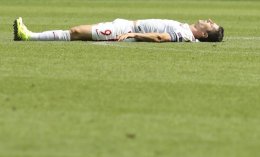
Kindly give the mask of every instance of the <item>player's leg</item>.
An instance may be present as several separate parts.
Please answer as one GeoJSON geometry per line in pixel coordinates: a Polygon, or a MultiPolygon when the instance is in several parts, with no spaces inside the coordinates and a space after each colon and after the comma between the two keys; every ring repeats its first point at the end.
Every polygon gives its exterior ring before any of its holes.
{"type": "Polygon", "coordinates": [[[52,31],[48,31],[37,33],[32,32],[30,33],[30,37],[29,40],[32,41],[69,41],[71,40],[70,33],[68,30],[50,30],[52,31]]]}
{"type": "Polygon", "coordinates": [[[33,41],[56,41],[54,40],[61,41],[70,41],[71,39],[70,35],[70,31],[68,30],[59,30],[47,31],[39,33],[35,33],[28,30],[26,26],[24,25],[21,17],[14,21],[14,40],[19,41],[19,40],[28,41],[28,40],[33,41]]]}
{"type": "Polygon", "coordinates": [[[24,24],[21,17],[17,19],[16,19],[14,23],[14,40],[19,41],[21,40],[26,41],[67,41],[82,40],[86,41],[88,40],[92,40],[92,26],[90,25],[86,25],[78,26],[74,27],[69,30],[55,30],[40,32],[37,33],[29,31],[25,25],[24,24]]]}
{"type": "Polygon", "coordinates": [[[63,41],[80,40],[89,41],[87,40],[102,41],[116,41],[118,36],[125,33],[131,32],[133,27],[133,22],[125,20],[119,19],[116,20],[112,22],[101,23],[93,25],[86,25],[78,26],[74,27],[69,30],[58,30],[48,31],[37,33],[36,33],[29,31],[22,21],[22,18],[19,18],[15,20],[14,25],[14,40],[21,40],[42,41],[63,41]]]}

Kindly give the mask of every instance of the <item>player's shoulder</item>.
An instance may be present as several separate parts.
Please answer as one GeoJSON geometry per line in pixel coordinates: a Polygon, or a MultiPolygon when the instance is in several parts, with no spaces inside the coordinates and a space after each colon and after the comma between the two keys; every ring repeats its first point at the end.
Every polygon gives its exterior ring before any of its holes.
{"type": "Polygon", "coordinates": [[[181,23],[183,24],[180,24],[181,29],[180,30],[181,36],[182,34],[183,41],[195,42],[196,40],[190,28],[189,24],[185,23],[181,23]]]}
{"type": "Polygon", "coordinates": [[[174,29],[173,27],[172,30],[176,35],[177,42],[194,42],[195,40],[194,36],[193,35],[193,34],[190,29],[189,24],[185,23],[183,23],[176,21],[174,25],[173,24],[174,29]]]}

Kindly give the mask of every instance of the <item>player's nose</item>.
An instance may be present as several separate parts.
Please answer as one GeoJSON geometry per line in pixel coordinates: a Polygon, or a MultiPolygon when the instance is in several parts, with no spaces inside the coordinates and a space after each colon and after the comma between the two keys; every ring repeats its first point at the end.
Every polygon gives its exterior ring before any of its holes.
{"type": "Polygon", "coordinates": [[[208,22],[212,24],[215,23],[210,19],[208,19],[208,22]]]}

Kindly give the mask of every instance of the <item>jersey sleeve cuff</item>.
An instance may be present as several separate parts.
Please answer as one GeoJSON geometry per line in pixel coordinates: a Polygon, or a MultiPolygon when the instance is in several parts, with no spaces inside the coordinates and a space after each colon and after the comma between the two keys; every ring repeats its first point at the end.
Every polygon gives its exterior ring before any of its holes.
{"type": "Polygon", "coordinates": [[[167,33],[169,34],[171,38],[171,42],[177,42],[177,36],[175,32],[170,32],[172,33],[167,33]]]}

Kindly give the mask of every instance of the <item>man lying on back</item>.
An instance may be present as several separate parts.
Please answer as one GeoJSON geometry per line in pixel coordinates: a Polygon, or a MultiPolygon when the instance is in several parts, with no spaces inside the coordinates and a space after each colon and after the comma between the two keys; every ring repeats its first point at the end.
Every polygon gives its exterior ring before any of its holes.
{"type": "Polygon", "coordinates": [[[87,41],[132,41],[155,42],[194,42],[198,41],[205,42],[222,42],[224,35],[224,29],[220,26],[215,23],[210,19],[206,20],[200,20],[195,23],[190,25],[186,23],[181,23],[177,21],[172,20],[160,19],[154,19],[136,20],[134,21],[122,19],[117,19],[111,22],[107,22],[89,25],[83,25],[74,27],[68,30],[56,30],[48,31],[37,33],[29,31],[23,22],[21,17],[14,21],[14,40],[17,41],[74,41],[78,40],[87,41]]]}

